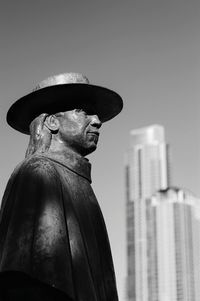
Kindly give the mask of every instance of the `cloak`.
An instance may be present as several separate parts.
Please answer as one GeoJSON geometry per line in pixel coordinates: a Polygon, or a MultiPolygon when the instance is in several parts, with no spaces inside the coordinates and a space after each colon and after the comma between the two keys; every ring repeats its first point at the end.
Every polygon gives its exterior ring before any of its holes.
{"type": "Polygon", "coordinates": [[[0,277],[4,277],[5,273],[14,273],[19,272],[60,291],[73,300],[90,301],[118,301],[114,270],[108,237],[103,217],[99,206],[91,186],[90,170],[91,166],[87,159],[70,154],[64,161],[54,156],[46,155],[34,155],[22,162],[16,169],[9,180],[3,199],[0,214],[0,277]]]}

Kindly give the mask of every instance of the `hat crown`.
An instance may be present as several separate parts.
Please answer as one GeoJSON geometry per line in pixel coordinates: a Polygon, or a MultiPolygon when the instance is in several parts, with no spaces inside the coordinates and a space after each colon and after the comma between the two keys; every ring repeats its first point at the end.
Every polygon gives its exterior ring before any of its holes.
{"type": "Polygon", "coordinates": [[[56,85],[69,84],[74,84],[78,83],[85,84],[89,84],[89,81],[87,77],[79,73],[65,73],[63,74],[55,75],[48,78],[42,81],[34,88],[33,92],[40,89],[56,85]]]}

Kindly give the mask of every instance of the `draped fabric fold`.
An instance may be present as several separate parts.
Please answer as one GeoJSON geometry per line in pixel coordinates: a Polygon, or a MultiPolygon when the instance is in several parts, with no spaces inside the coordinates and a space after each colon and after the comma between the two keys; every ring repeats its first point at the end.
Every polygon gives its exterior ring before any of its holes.
{"type": "Polygon", "coordinates": [[[21,272],[30,277],[64,293],[73,300],[88,301],[118,301],[112,258],[107,233],[102,214],[99,206],[90,184],[90,164],[86,159],[70,156],[65,162],[56,157],[36,155],[23,161],[21,165],[17,167],[10,179],[3,198],[0,214],[0,278],[7,272],[21,272]]]}

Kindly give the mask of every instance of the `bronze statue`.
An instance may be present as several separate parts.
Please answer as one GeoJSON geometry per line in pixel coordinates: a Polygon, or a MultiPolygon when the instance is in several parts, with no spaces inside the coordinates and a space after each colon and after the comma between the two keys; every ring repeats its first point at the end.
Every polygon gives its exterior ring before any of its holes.
{"type": "Polygon", "coordinates": [[[0,214],[0,301],[26,301],[34,301],[38,300],[45,301],[73,300],[80,301],[118,301],[112,257],[108,237],[102,214],[93,191],[90,185],[91,181],[90,174],[91,165],[85,157],[96,149],[101,125],[118,114],[122,108],[122,98],[116,93],[108,89],[90,84],[87,78],[80,74],[72,73],[66,73],[49,78],[40,83],[33,92],[21,98],[12,105],[7,114],[7,122],[15,129],[26,134],[30,134],[30,140],[25,159],[14,171],[8,183],[3,199],[0,214]]]}

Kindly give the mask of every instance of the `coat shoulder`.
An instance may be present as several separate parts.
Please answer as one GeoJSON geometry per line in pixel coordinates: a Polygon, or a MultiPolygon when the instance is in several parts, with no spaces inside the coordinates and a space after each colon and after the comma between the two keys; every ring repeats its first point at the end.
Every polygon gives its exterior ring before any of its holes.
{"type": "Polygon", "coordinates": [[[47,158],[47,157],[39,155],[34,155],[22,161],[15,169],[12,176],[21,174],[25,174],[30,175],[30,174],[35,175],[41,175],[47,176],[56,175],[56,171],[54,163],[47,158]]]}

